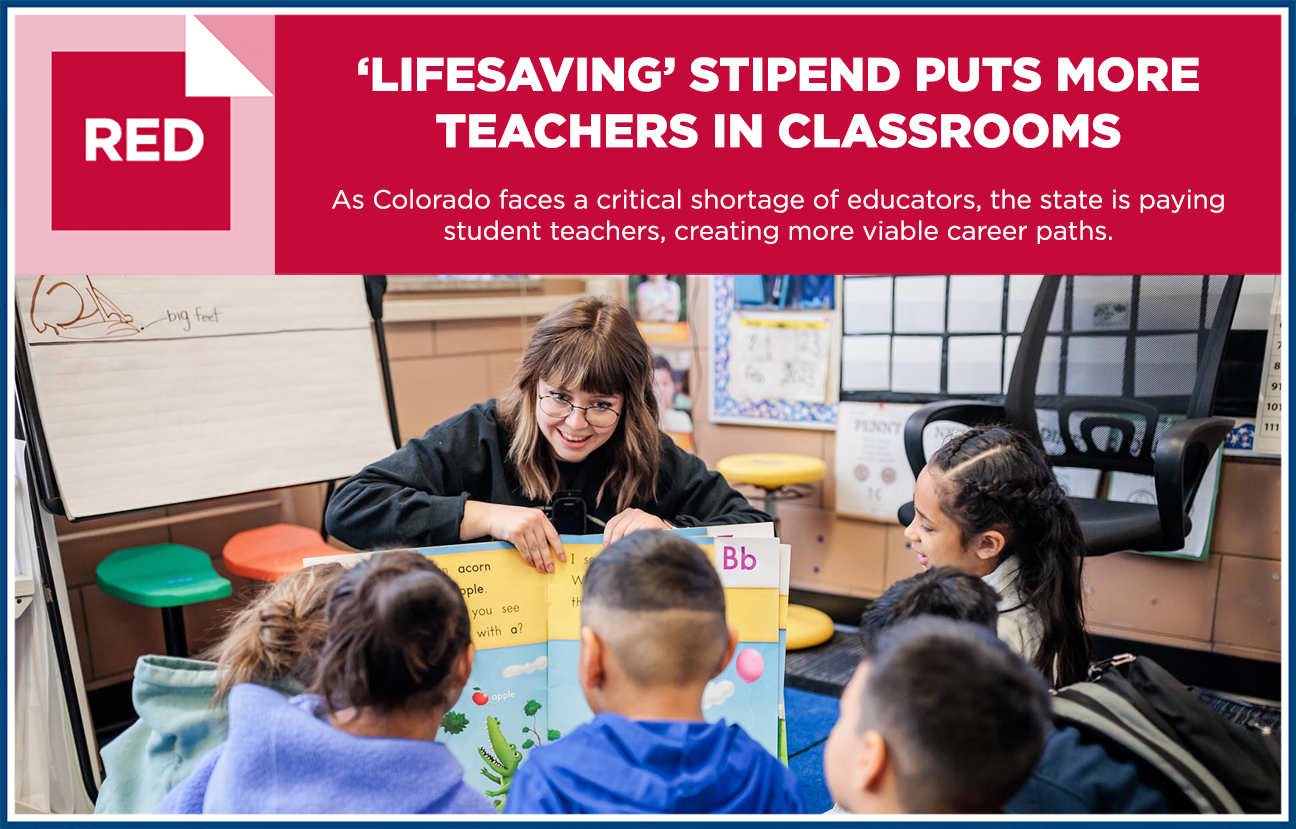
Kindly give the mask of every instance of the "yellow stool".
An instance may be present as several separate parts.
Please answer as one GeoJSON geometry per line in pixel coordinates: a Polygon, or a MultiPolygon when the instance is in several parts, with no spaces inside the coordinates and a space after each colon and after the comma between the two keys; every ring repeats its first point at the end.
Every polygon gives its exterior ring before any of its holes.
{"type": "Polygon", "coordinates": [[[806,492],[795,487],[821,481],[826,475],[826,464],[822,459],[810,456],[776,453],[756,453],[730,456],[720,459],[716,468],[730,482],[755,486],[766,491],[765,510],[776,520],[776,500],[805,496],[806,492]]]}
{"type": "Polygon", "coordinates": [[[786,646],[788,650],[797,650],[816,646],[828,641],[833,633],[833,621],[826,613],[810,607],[801,605],[789,605],[788,614],[786,646]]]}
{"type": "MultiPolygon", "coordinates": [[[[805,486],[822,480],[826,473],[826,463],[817,457],[778,453],[756,453],[724,457],[718,462],[716,468],[731,483],[753,485],[765,491],[765,510],[774,521],[777,533],[776,501],[802,497],[809,493],[805,486]]],[[[787,649],[792,650],[820,645],[832,637],[833,625],[830,617],[818,610],[800,605],[790,605],[788,611],[787,649]]]]}

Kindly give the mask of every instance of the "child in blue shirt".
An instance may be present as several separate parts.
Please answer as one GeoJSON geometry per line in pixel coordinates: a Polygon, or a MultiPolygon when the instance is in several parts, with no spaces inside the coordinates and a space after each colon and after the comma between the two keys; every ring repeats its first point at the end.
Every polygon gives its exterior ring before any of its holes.
{"type": "MultiPolygon", "coordinates": [[[[1140,766],[1133,758],[1113,753],[1102,740],[1078,730],[1074,725],[1059,721],[1050,727],[1042,756],[1022,787],[1002,805],[1005,812],[1024,814],[1062,814],[1161,813],[1191,810],[1176,803],[1181,799],[1159,784],[1154,771],[1140,766]]],[[[884,632],[912,618],[935,616],[970,622],[993,632],[997,631],[999,595],[983,580],[957,567],[936,567],[894,584],[872,603],[860,622],[861,641],[866,652],[871,650],[884,632]]],[[[846,813],[839,805],[833,811],[846,813]]]]}
{"type": "Polygon", "coordinates": [[[803,813],[803,800],[791,772],[738,726],[703,721],[702,698],[706,683],[720,673],[732,657],[737,644],[737,631],[726,623],[724,592],[715,568],[696,544],[669,533],[641,530],[609,546],[591,562],[583,581],[579,682],[596,718],[555,742],[532,750],[514,778],[505,806],[505,813],[594,814],[639,813],[700,814],[735,813],[803,813]]]}
{"type": "Polygon", "coordinates": [[[1049,705],[1044,678],[980,624],[930,616],[910,619],[884,631],[874,640],[842,696],[840,716],[824,747],[825,780],[836,802],[853,814],[956,814],[995,813],[1026,780],[1044,751],[1049,705]]]}

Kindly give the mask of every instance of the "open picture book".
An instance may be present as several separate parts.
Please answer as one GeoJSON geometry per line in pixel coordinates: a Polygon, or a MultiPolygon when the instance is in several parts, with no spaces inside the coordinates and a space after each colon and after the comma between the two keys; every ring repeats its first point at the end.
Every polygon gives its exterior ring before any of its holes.
{"type": "MultiPolygon", "coordinates": [[[[418,549],[458,583],[469,612],[475,653],[472,675],[458,703],[444,716],[438,737],[465,768],[465,780],[502,808],[513,776],[532,750],[557,740],[594,716],[578,683],[577,664],[579,649],[582,582],[588,563],[603,550],[602,535],[562,537],[568,561],[555,561],[555,573],[540,573],[525,563],[510,543],[490,542],[418,549]]],[[[790,549],[773,536],[772,523],[672,530],[695,541],[715,564],[725,591],[727,619],[738,631],[740,641],[732,661],[706,687],[702,704],[705,719],[739,725],[756,741],[786,762],[783,692],[790,549]]],[[[382,552],[306,558],[306,566],[332,561],[350,565],[382,552]]]]}

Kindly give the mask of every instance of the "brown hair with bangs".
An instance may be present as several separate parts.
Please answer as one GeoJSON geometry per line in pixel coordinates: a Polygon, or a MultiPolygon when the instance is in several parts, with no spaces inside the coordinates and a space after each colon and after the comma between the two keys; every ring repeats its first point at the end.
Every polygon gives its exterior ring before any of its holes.
{"type": "Polygon", "coordinates": [[[622,394],[624,399],[617,428],[607,442],[612,460],[597,495],[600,504],[610,482],[618,480],[617,511],[623,511],[636,501],[651,501],[656,493],[661,447],[655,396],[652,387],[652,355],[641,335],[626,302],[603,297],[585,296],[567,302],[537,323],[509,392],[500,401],[497,412],[511,436],[508,457],[518,471],[526,498],[549,501],[560,484],[558,467],[550,446],[541,434],[537,421],[538,385],[542,380],[556,388],[602,395],[622,394]]]}

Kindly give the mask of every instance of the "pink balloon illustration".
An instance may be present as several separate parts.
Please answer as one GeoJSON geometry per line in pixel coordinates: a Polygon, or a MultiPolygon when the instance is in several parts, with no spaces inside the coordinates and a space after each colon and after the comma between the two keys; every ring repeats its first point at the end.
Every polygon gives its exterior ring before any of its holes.
{"type": "Polygon", "coordinates": [[[762,654],[755,649],[747,648],[738,653],[736,660],[736,672],[743,681],[750,684],[760,678],[763,673],[764,661],[762,654]]]}

